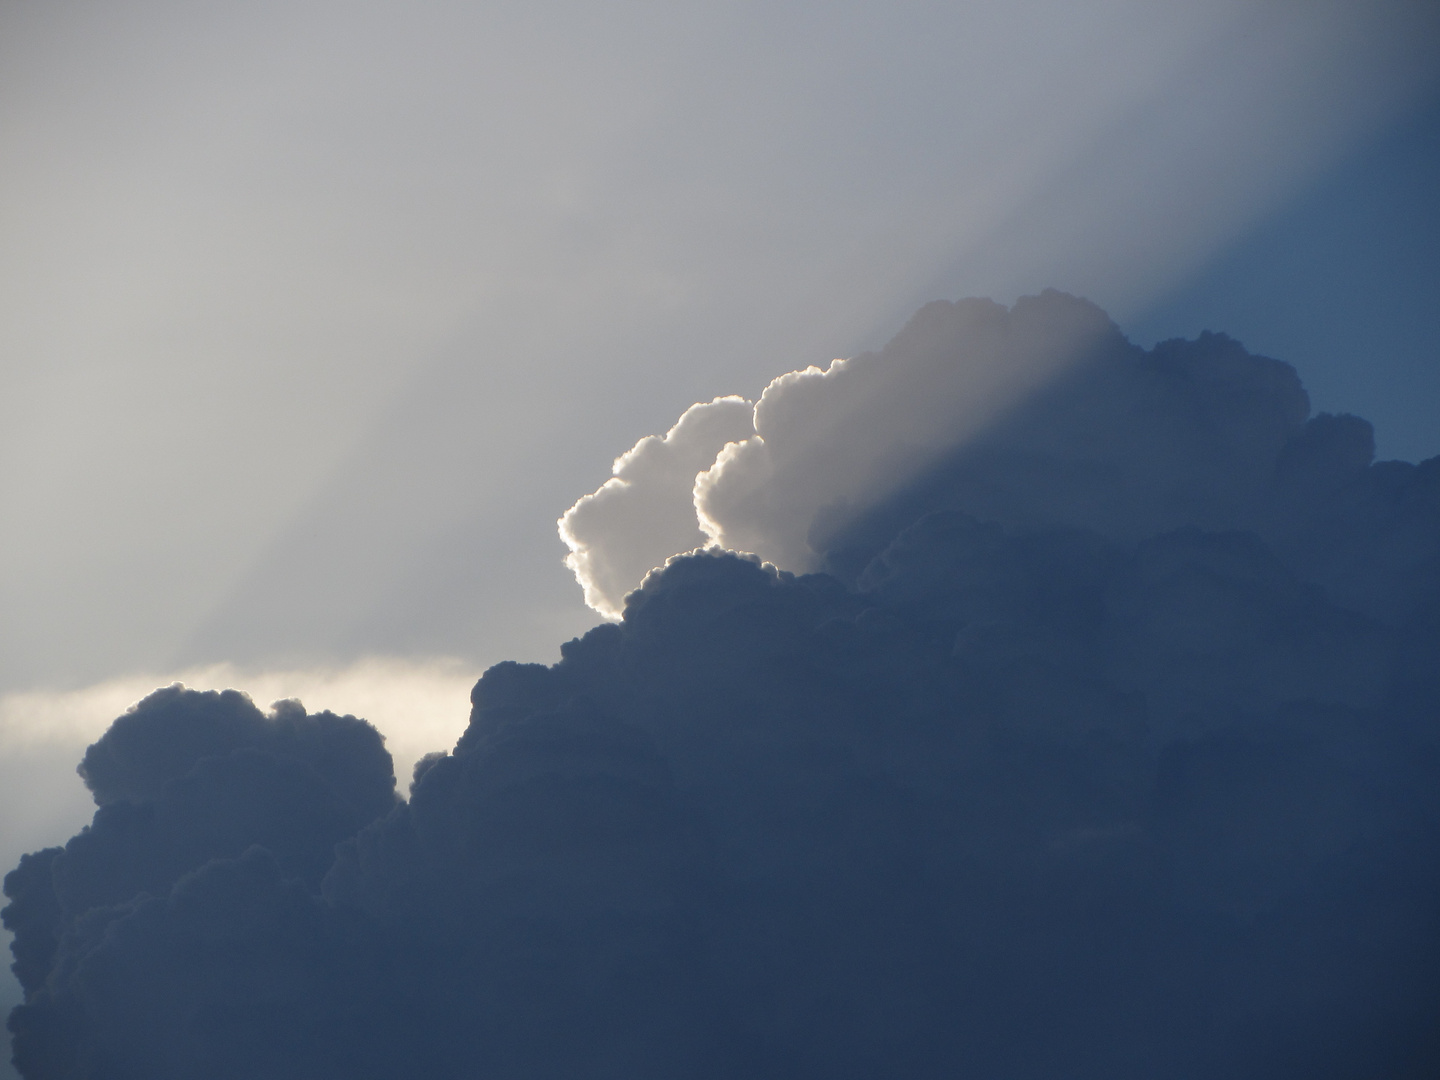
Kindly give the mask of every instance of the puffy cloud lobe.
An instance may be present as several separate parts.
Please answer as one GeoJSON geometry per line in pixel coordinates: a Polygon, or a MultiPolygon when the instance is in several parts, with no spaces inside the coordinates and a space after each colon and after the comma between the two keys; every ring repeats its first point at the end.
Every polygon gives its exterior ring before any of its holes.
{"type": "Polygon", "coordinates": [[[924,307],[880,354],[867,354],[780,377],[770,384],[755,407],[756,437],[727,449],[695,484],[698,517],[712,540],[725,548],[750,551],[793,571],[815,570],[825,549],[825,532],[859,515],[953,448],[967,444],[1024,395],[1090,353],[1120,342],[1118,331],[1099,308],[1062,294],[1052,292],[1020,300],[1012,310],[987,300],[933,303],[924,307]]]}
{"type": "Polygon", "coordinates": [[[595,492],[582,498],[559,520],[560,536],[571,550],[566,561],[584,589],[586,604],[607,617],[618,618],[623,610],[623,598],[650,570],[661,566],[670,556],[693,549],[706,542],[693,510],[693,492],[697,474],[707,469],[727,443],[748,438],[753,432],[752,403],[732,395],[690,407],[664,437],[647,436],[614,462],[614,476],[595,492]]]}
{"type": "Polygon", "coordinates": [[[310,716],[298,701],[276,702],[270,715],[263,714],[245,695],[234,690],[200,693],[175,685],[151,694],[110,726],[102,738],[87,749],[78,770],[100,806],[119,801],[140,803],[158,800],[168,785],[212,760],[221,760],[247,749],[310,769],[334,795],[345,801],[355,814],[367,820],[386,811],[394,799],[392,765],[377,732],[365,722],[324,712],[310,716]]]}
{"type": "Polygon", "coordinates": [[[64,845],[28,856],[6,879],[5,926],[15,934],[16,971],[31,1003],[22,1008],[15,1051],[23,1069],[31,1057],[42,1075],[88,1075],[108,1069],[109,1054],[129,1052],[104,1048],[113,1031],[131,1030],[123,1012],[138,1000],[117,984],[94,984],[92,978],[110,978],[112,939],[158,918],[156,905],[191,876],[220,860],[234,860],[252,847],[298,888],[316,890],[333,859],[335,845],[396,804],[390,758],[377,731],[361,720],[324,713],[309,715],[297,701],[279,702],[268,716],[237,691],[199,693],[177,685],[153,693],[124,715],[87,751],[79,770],[100,805],[92,825],[64,845]],[[48,994],[54,971],[68,974],[67,988],[48,994]],[[43,1019],[27,1029],[23,1009],[32,1009],[43,1019]],[[55,1060],[72,1062],[55,1074],[55,1060]]]}
{"type": "Polygon", "coordinates": [[[1440,619],[1438,462],[1371,464],[1367,425],[1351,417],[1306,418],[1303,392],[1289,369],[1214,336],[1144,352],[1113,341],[1068,368],[1069,395],[1036,393],[956,455],[943,456],[841,529],[821,558],[836,572],[799,575],[716,550],[674,559],[628,597],[623,617],[565,645],[558,665],[496,665],[475,686],[469,727],[451,752],[422,760],[409,798],[339,831],[325,801],[295,778],[321,775],[301,740],[288,742],[218,695],[156,700],[154,732],[169,731],[165,702],[194,708],[173,755],[131,720],[85,760],[103,805],[89,834],[25,859],[6,884],[27,999],[11,1020],[26,1077],[91,1076],[1016,1077],[1421,1077],[1440,1071],[1433,1021],[1440,1012],[1440,619]],[[289,836],[259,804],[298,807],[289,836]]]}

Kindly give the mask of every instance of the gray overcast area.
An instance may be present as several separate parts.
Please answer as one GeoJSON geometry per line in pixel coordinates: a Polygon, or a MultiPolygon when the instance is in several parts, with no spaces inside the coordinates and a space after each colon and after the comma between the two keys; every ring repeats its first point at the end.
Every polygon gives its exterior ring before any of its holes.
{"type": "MultiPolygon", "coordinates": [[[[732,393],[754,399],[774,375],[878,347],[926,300],[977,295],[1008,302],[1050,286],[1090,298],[1142,341],[1212,327],[1274,353],[1305,337],[1257,317],[1255,334],[1177,296],[1330,176],[1427,108],[1435,90],[1436,5],[1428,3],[1074,2],[708,3],[24,3],[0,1],[0,695],[70,690],[108,679],[227,662],[256,669],[345,664],[365,656],[460,657],[472,674],[503,658],[547,660],[595,620],[565,564],[555,518],[610,475],[611,461],[647,433],[663,433],[689,404],[732,393]]],[[[1414,354],[1357,356],[1353,371],[1294,363],[1322,409],[1354,409],[1376,420],[1382,456],[1440,453],[1430,392],[1440,389],[1431,339],[1423,372],[1414,354]]],[[[6,783],[73,783],[73,746],[0,746],[6,783]]],[[[5,825],[3,857],[63,837],[41,821],[5,825]]],[[[1373,307],[1349,313],[1359,329],[1389,317],[1373,307]]]]}
{"type": "Polygon", "coordinates": [[[3,46],[3,504],[5,509],[3,686],[69,685],[126,671],[218,660],[336,659],[363,652],[543,657],[588,622],[553,522],[640,434],[664,430],[690,401],[759,390],[777,373],[878,345],[925,300],[978,293],[1005,301],[1050,285],[1090,297],[1124,323],[1414,94],[1428,73],[1413,24],[1423,5],[1013,5],[255,5],[5,5],[3,46]]]}

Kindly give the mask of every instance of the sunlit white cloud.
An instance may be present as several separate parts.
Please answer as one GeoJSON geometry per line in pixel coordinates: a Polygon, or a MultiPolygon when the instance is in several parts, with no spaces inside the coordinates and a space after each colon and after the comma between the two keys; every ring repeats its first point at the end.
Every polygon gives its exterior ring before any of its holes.
{"type": "Polygon", "coordinates": [[[797,370],[771,380],[752,410],[744,399],[730,398],[691,407],[663,439],[650,435],[615,463],[615,478],[579,500],[560,521],[561,534],[573,551],[567,560],[591,607],[610,618],[621,614],[623,597],[666,559],[703,544],[748,554],[795,573],[816,570],[828,538],[940,458],[971,440],[1030,392],[1083,356],[1089,347],[1117,330],[1094,304],[1053,293],[1021,299],[1012,309],[981,299],[927,305],[884,350],[797,370]]]}
{"type": "Polygon", "coordinates": [[[559,533],[571,552],[565,560],[584,590],[586,604],[608,618],[618,618],[623,611],[623,596],[638,585],[646,573],[677,553],[693,549],[706,541],[691,505],[697,474],[707,470],[727,444],[747,439],[753,434],[753,403],[736,395],[690,406],[664,436],[646,436],[613,463],[614,476],[593,493],[582,497],[559,519],[559,533]]]}
{"type": "Polygon", "coordinates": [[[984,299],[932,304],[921,311],[885,351],[781,376],[769,385],[755,408],[756,436],[727,447],[695,481],[695,507],[701,524],[713,544],[752,553],[796,573],[815,569],[826,535],[897,489],[945,453],[963,445],[1019,399],[1064,368],[1113,327],[1103,312],[1083,302],[1023,298],[1012,311],[984,299]]]}

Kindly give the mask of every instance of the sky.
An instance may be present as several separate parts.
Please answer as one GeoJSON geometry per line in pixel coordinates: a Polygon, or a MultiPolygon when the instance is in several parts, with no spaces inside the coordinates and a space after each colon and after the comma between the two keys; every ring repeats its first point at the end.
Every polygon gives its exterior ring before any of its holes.
{"type": "Polygon", "coordinates": [[[39,801],[4,825],[5,860],[71,832],[89,800],[70,770],[115,711],[160,683],[230,683],[371,716],[409,760],[459,734],[474,677],[500,659],[546,660],[596,621],[567,568],[555,521],[643,435],[665,432],[689,404],[734,393],[754,400],[776,374],[878,348],[926,301],[979,295],[1008,303],[1051,286],[1093,300],[1139,345],[1216,329],[1295,366],[1319,410],[1358,412],[1375,422],[1380,455],[1415,461],[1440,453],[1437,277],[1440,152],[1436,6],[1429,3],[1068,3],[360,4],[2,3],[0,29],[0,772],[39,801]]]}

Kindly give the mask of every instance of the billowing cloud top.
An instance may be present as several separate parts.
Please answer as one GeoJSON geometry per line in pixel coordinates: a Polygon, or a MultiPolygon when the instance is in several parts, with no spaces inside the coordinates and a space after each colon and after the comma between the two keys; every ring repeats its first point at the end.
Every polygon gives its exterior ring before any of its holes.
{"type": "Polygon", "coordinates": [[[652,568],[700,543],[753,554],[791,572],[858,567],[921,507],[960,509],[1015,525],[1071,523],[1132,540],[1188,522],[1219,528],[1257,527],[1280,452],[1310,414],[1308,399],[1289,365],[1254,357],[1221,335],[1164,344],[1148,352],[1130,344],[1100,308],[1053,290],[1006,307],[984,299],[927,304],[882,351],[786,374],[770,383],[755,406],[752,427],[740,398],[693,406],[664,438],[647,437],[616,463],[616,477],[572,508],[560,522],[571,565],[592,608],[618,618],[624,596],[652,568]]]}
{"type": "Polygon", "coordinates": [[[1110,1080],[1440,1076],[1440,666],[1440,461],[1374,463],[1370,425],[1352,416],[1312,416],[1294,371],[1218,335],[1135,349],[1089,304],[1052,293],[1007,309],[977,301],[927,307],[883,353],[777,381],[754,410],[737,398],[695,407],[674,430],[620,459],[615,482],[566,517],[577,560],[608,589],[696,539],[695,493],[716,536],[774,559],[709,550],[671,559],[626,598],[621,618],[566,644],[557,665],[497,664],[474,687],[469,725],[452,750],[422,758],[400,802],[379,736],[361,721],[282,705],[266,716],[240,695],[163,689],[116,722],[81,765],[100,805],[93,825],[62,847],[27,855],[4,882],[24,1003],[10,1016],[24,1077],[589,1078],[999,1077],[1110,1080]],[[957,385],[988,387],[975,412],[950,400],[957,385]],[[824,568],[797,576],[776,559],[824,568]]]}
{"type": "Polygon", "coordinates": [[[647,436],[614,462],[614,476],[595,492],[580,499],[559,521],[560,535],[572,550],[566,561],[585,591],[586,604],[603,615],[617,619],[623,610],[623,596],[639,584],[647,572],[675,554],[700,546],[705,540],[693,512],[686,513],[698,473],[710,467],[719,452],[730,443],[746,439],[752,434],[752,403],[734,395],[690,407],[663,437],[647,436]]]}
{"type": "Polygon", "coordinates": [[[920,311],[884,351],[781,376],[769,385],[755,408],[755,435],[726,449],[696,482],[695,505],[701,524],[713,542],[725,548],[752,551],[784,568],[800,571],[818,569],[827,533],[862,513],[954,449],[967,445],[1025,394],[1117,333],[1100,309],[1055,292],[1019,301],[1012,310],[983,299],[931,304],[920,311]]]}

